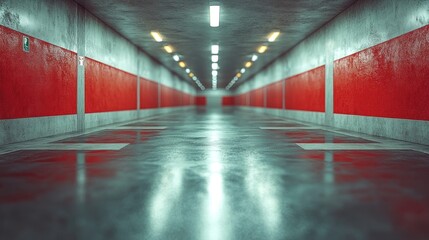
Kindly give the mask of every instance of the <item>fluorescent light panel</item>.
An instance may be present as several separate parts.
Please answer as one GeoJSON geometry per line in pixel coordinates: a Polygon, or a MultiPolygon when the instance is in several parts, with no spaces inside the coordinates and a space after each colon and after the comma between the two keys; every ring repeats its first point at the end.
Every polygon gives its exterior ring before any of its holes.
{"type": "Polygon", "coordinates": [[[213,72],[212,70],[212,75],[213,77],[217,77],[218,75],[218,71],[214,70],[213,72]]]}
{"type": "Polygon", "coordinates": [[[173,56],[173,58],[177,63],[180,59],[179,54],[178,56],[177,54],[173,56]]]}
{"type": "Polygon", "coordinates": [[[211,59],[213,63],[217,63],[219,59],[219,56],[217,55],[213,55],[212,54],[211,59]]]}
{"type": "Polygon", "coordinates": [[[218,70],[219,68],[219,67],[218,63],[212,63],[212,69],[214,70],[218,70]]]}
{"type": "Polygon", "coordinates": [[[263,45],[258,48],[258,53],[262,53],[261,54],[265,52],[266,51],[268,47],[264,45],[263,45]]]}
{"type": "Polygon", "coordinates": [[[213,27],[219,27],[220,21],[220,6],[210,6],[210,26],[213,27]]]}
{"type": "Polygon", "coordinates": [[[167,46],[164,46],[164,50],[168,53],[172,53],[173,52],[173,48],[169,45],[165,45],[167,46]]]}
{"type": "Polygon", "coordinates": [[[275,31],[271,33],[268,37],[268,41],[270,42],[274,42],[276,40],[280,33],[279,31],[275,31]]]}
{"type": "Polygon", "coordinates": [[[254,54],[251,59],[254,63],[258,58],[259,57],[255,54],[254,54]]]}
{"type": "Polygon", "coordinates": [[[152,30],[151,34],[153,38],[154,38],[156,42],[162,42],[163,40],[162,35],[161,37],[160,33],[153,31],[152,30]]]}
{"type": "Polygon", "coordinates": [[[219,53],[219,45],[213,45],[212,44],[211,49],[212,54],[216,54],[215,55],[219,53]]]}

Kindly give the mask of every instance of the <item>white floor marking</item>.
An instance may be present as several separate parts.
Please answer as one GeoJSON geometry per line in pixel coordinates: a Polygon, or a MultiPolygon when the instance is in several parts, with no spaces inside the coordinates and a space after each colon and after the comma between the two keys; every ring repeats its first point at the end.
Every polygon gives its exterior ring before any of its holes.
{"type": "Polygon", "coordinates": [[[395,144],[375,143],[297,143],[298,146],[305,150],[327,150],[325,151],[334,150],[411,150],[410,146],[406,145],[395,144]]]}
{"type": "Polygon", "coordinates": [[[168,128],[164,126],[131,126],[117,126],[119,127],[113,127],[108,129],[111,130],[163,130],[168,128]]]}
{"type": "Polygon", "coordinates": [[[320,129],[320,127],[259,127],[260,129],[265,130],[305,130],[320,129]]]}
{"type": "Polygon", "coordinates": [[[31,145],[21,148],[21,150],[56,150],[60,151],[67,150],[80,150],[84,151],[99,150],[111,150],[115,151],[120,150],[130,144],[128,143],[48,143],[50,144],[31,145]]]}

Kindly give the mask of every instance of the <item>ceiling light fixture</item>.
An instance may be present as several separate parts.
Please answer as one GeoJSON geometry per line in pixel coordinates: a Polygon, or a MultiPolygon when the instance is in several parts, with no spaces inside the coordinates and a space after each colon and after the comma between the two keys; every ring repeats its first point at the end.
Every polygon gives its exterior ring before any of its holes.
{"type": "Polygon", "coordinates": [[[191,72],[190,74],[189,72],[189,77],[193,78],[195,75],[191,72]]]}
{"type": "Polygon", "coordinates": [[[210,26],[213,27],[219,27],[220,19],[220,6],[216,5],[217,6],[210,6],[210,26]]]}
{"type": "Polygon", "coordinates": [[[262,53],[261,54],[265,52],[266,51],[268,47],[265,45],[263,45],[258,48],[258,53],[262,53]]]}
{"type": "Polygon", "coordinates": [[[150,33],[157,43],[158,42],[162,42],[163,40],[163,39],[160,33],[158,32],[153,31],[150,33]]]}
{"type": "Polygon", "coordinates": [[[248,68],[250,68],[251,67],[253,63],[250,61],[249,61],[245,63],[245,67],[248,68]]]}
{"type": "Polygon", "coordinates": [[[217,61],[218,63],[219,57],[218,55],[217,55],[212,55],[211,58],[212,62],[216,63],[217,61]]]}
{"type": "Polygon", "coordinates": [[[186,63],[182,61],[180,63],[179,61],[179,65],[181,68],[185,68],[186,67],[186,63]]]}
{"type": "Polygon", "coordinates": [[[190,69],[187,68],[185,71],[187,72],[185,73],[190,73],[190,69]]]}
{"type": "Polygon", "coordinates": [[[173,56],[173,58],[177,63],[180,59],[179,54],[178,56],[177,54],[173,56]]]}
{"type": "Polygon", "coordinates": [[[241,73],[237,73],[236,76],[238,78],[239,78],[243,75],[241,73]]]}
{"type": "Polygon", "coordinates": [[[275,31],[271,33],[268,37],[268,41],[270,42],[274,42],[276,40],[280,33],[279,31],[275,31]]]}
{"type": "Polygon", "coordinates": [[[173,51],[173,50],[172,46],[168,45],[166,45],[165,47],[164,45],[164,50],[168,53],[172,53],[173,51]]]}
{"type": "Polygon", "coordinates": [[[211,53],[216,55],[217,54],[219,53],[219,45],[215,44],[217,45],[212,45],[211,48],[211,53]]]}
{"type": "Polygon", "coordinates": [[[244,74],[246,71],[245,67],[244,69],[243,67],[240,71],[240,73],[244,74]]]}
{"type": "Polygon", "coordinates": [[[218,70],[219,68],[219,67],[218,63],[212,63],[212,69],[214,70],[218,70]]]}
{"type": "Polygon", "coordinates": [[[212,72],[212,76],[215,77],[219,76],[218,75],[218,71],[214,70],[212,72]]]}
{"type": "Polygon", "coordinates": [[[251,59],[251,61],[255,62],[258,58],[259,57],[255,54],[254,54],[251,59]]]}

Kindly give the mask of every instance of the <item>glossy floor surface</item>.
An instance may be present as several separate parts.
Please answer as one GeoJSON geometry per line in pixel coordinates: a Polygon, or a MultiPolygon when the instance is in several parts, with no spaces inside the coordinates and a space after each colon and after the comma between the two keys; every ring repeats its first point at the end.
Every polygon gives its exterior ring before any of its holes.
{"type": "Polygon", "coordinates": [[[373,144],[373,140],[321,129],[301,123],[238,110],[225,110],[221,112],[207,112],[202,109],[160,116],[53,142],[39,149],[22,150],[0,155],[0,239],[180,239],[223,239],[429,239],[429,154],[411,150],[344,150],[331,151],[305,150],[296,143],[373,144]],[[104,144],[121,144],[117,149],[95,150],[104,144]],[[61,150],[68,144],[77,144],[74,150],[61,150]]]}

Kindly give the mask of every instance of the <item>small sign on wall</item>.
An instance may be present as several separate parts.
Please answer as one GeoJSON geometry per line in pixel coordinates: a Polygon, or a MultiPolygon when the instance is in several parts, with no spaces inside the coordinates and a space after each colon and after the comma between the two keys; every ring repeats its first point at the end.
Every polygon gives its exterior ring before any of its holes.
{"type": "Polygon", "coordinates": [[[84,66],[84,58],[85,60],[84,56],[78,56],[78,62],[79,66],[84,66]]]}
{"type": "Polygon", "coordinates": [[[25,52],[29,52],[30,50],[30,42],[29,37],[25,36],[23,36],[23,51],[25,52]]]}

